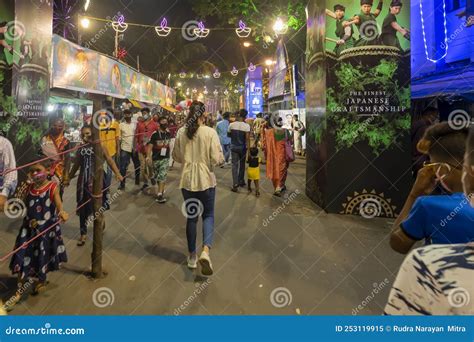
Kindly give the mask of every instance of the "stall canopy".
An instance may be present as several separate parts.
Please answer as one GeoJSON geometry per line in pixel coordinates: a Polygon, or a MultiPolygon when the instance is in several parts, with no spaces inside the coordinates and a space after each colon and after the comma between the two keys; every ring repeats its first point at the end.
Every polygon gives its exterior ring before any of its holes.
{"type": "Polygon", "coordinates": [[[474,93],[472,85],[474,82],[474,67],[472,65],[468,67],[455,69],[445,73],[428,76],[412,81],[412,86],[411,90],[413,99],[418,99],[434,97],[460,97],[470,101],[474,101],[474,93]]]}
{"type": "Polygon", "coordinates": [[[85,106],[89,106],[93,105],[93,102],[89,100],[73,98],[64,97],[56,96],[50,96],[49,101],[50,104],[67,104],[85,106]]]}
{"type": "Polygon", "coordinates": [[[174,113],[179,112],[174,108],[170,106],[162,105],[159,107],[161,107],[166,110],[172,113],[174,113]]]}
{"type": "Polygon", "coordinates": [[[132,103],[133,107],[137,108],[142,109],[143,107],[141,103],[132,99],[129,99],[130,103],[132,103]]]}

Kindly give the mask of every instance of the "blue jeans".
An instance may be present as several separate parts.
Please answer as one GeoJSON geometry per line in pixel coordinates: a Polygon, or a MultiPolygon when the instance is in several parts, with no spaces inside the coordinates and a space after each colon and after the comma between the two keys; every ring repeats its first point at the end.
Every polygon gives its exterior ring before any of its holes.
{"type": "Polygon", "coordinates": [[[196,251],[197,225],[200,216],[202,216],[203,222],[203,245],[211,248],[213,242],[214,228],[214,215],[215,193],[216,188],[210,188],[203,191],[194,192],[183,189],[182,190],[183,197],[185,201],[187,221],[186,226],[186,233],[188,245],[188,250],[190,254],[195,253],[196,251]]]}
{"type": "MultiPolygon", "coordinates": [[[[130,163],[132,157],[132,153],[127,151],[121,150],[120,155],[120,172],[122,176],[125,177],[127,172],[128,167],[130,163]]],[[[126,185],[125,184],[126,179],[124,178],[124,179],[121,183],[122,186],[126,185]]]]}
{"type": "Polygon", "coordinates": [[[229,162],[230,155],[231,153],[230,144],[222,144],[223,152],[226,164],[227,163],[229,162]]]}
{"type": "Polygon", "coordinates": [[[233,186],[238,186],[246,184],[244,177],[245,177],[245,167],[246,147],[232,147],[232,170],[233,182],[233,186]]]}

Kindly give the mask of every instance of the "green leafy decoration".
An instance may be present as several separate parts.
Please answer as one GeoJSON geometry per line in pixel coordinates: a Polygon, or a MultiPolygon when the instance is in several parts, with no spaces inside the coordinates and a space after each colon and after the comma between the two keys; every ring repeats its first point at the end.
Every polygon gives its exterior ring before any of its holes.
{"type": "Polygon", "coordinates": [[[360,117],[354,112],[341,112],[336,109],[341,108],[354,91],[362,91],[370,86],[371,89],[383,89],[391,96],[390,101],[392,105],[408,108],[410,107],[410,86],[401,87],[395,77],[398,65],[395,60],[382,59],[375,68],[368,68],[361,65],[354,65],[342,62],[335,66],[335,73],[338,86],[329,88],[326,93],[327,103],[327,114],[317,127],[308,127],[308,134],[313,137],[319,143],[323,134],[329,128],[335,136],[338,149],[348,148],[361,141],[366,141],[376,155],[389,148],[400,138],[400,132],[409,131],[411,124],[411,117],[409,113],[383,113],[379,115],[360,117]]]}

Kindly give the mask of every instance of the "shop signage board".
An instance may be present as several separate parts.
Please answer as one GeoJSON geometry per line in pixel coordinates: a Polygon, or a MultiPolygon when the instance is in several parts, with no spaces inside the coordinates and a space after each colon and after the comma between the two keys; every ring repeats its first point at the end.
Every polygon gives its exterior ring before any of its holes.
{"type": "Polygon", "coordinates": [[[249,114],[249,118],[255,118],[258,113],[263,112],[263,105],[264,101],[262,87],[263,82],[262,79],[263,72],[262,67],[256,67],[255,70],[247,72],[245,80],[245,96],[246,108],[249,114]]]}
{"type": "Polygon", "coordinates": [[[139,73],[126,65],[92,50],[79,46],[64,39],[57,35],[53,35],[53,54],[52,87],[59,88],[69,89],[111,96],[118,98],[127,98],[143,102],[164,105],[170,105],[176,102],[176,94],[174,90],[156,81],[151,78],[139,73]]]}

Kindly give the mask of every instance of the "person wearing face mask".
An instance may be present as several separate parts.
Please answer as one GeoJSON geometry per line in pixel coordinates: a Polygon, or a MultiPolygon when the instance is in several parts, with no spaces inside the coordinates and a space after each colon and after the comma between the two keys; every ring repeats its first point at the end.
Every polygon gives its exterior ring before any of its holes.
{"type": "Polygon", "coordinates": [[[159,203],[164,203],[168,200],[164,197],[165,185],[170,163],[170,147],[171,135],[168,129],[168,121],[166,117],[163,116],[159,118],[159,129],[153,133],[147,145],[147,159],[146,157],[147,164],[152,164],[155,178],[158,183],[158,189],[156,195],[156,201],[159,203]]]}
{"type": "Polygon", "coordinates": [[[64,136],[65,126],[64,120],[60,118],[54,119],[50,128],[46,135],[42,137],[41,144],[41,151],[44,156],[48,157],[54,162],[50,172],[54,179],[60,186],[60,193],[62,198],[64,187],[68,185],[70,181],[70,178],[68,173],[70,165],[70,154],[64,152],[71,149],[71,142],[64,136]]]}
{"type": "MultiPolygon", "coordinates": [[[[80,223],[80,237],[77,244],[79,246],[84,246],[87,238],[87,228],[90,217],[94,214],[93,203],[93,181],[95,169],[95,162],[94,145],[89,143],[92,141],[92,131],[91,126],[83,126],[81,130],[81,136],[84,146],[77,150],[76,157],[70,172],[73,178],[79,169],[79,174],[77,182],[77,192],[76,190],[77,206],[81,208],[77,212],[80,223]]],[[[123,178],[118,169],[113,158],[109,154],[107,149],[102,146],[104,158],[110,168],[114,173],[119,181],[123,182],[123,178]]],[[[104,191],[102,196],[103,200],[103,207],[105,211],[109,209],[109,203],[104,191]]],[[[107,188],[104,169],[103,189],[107,188]]]]}
{"type": "Polygon", "coordinates": [[[143,108],[142,113],[143,121],[138,121],[135,134],[135,146],[138,153],[140,164],[141,173],[144,181],[144,183],[141,190],[143,191],[149,187],[149,181],[151,180],[153,185],[155,181],[153,177],[153,169],[151,164],[146,162],[146,147],[150,139],[154,132],[158,130],[159,126],[156,122],[152,120],[149,108],[143,108]]]}
{"type": "Polygon", "coordinates": [[[429,155],[430,160],[419,172],[416,180],[401,212],[394,224],[390,240],[391,247],[399,253],[406,254],[417,241],[425,240],[425,244],[448,244],[463,243],[474,241],[474,209],[470,207],[469,202],[463,192],[462,178],[463,164],[467,135],[467,129],[455,129],[451,123],[443,122],[429,127],[418,144],[418,150],[429,155]],[[444,191],[443,195],[432,195],[437,185],[444,191]]]}
{"type": "Polygon", "coordinates": [[[16,240],[14,250],[18,250],[13,255],[9,266],[12,273],[18,275],[18,290],[9,302],[12,306],[21,299],[23,286],[33,278],[37,279],[32,294],[37,294],[45,289],[47,282],[47,272],[59,270],[60,264],[67,261],[67,256],[61,233],[60,223],[68,220],[68,213],[64,211],[59,191],[59,185],[55,182],[48,180],[49,170],[54,164],[50,160],[33,162],[29,169],[28,176],[29,185],[22,202],[26,204],[26,214],[16,240]],[[23,244],[35,237],[39,237],[26,246],[23,244]]]}
{"type": "MultiPolygon", "coordinates": [[[[405,259],[401,266],[388,298],[384,311],[385,315],[474,315],[474,307],[471,302],[474,297],[474,242],[466,243],[431,245],[414,249],[405,259]]],[[[462,180],[466,202],[470,201],[470,206],[474,208],[473,194],[474,176],[474,128],[471,129],[467,143],[462,180]]],[[[471,222],[469,227],[473,227],[471,222]]]]}
{"type": "Polygon", "coordinates": [[[4,207],[8,199],[8,197],[14,193],[18,182],[18,177],[16,169],[16,161],[15,156],[12,145],[10,141],[4,137],[0,135],[0,213],[4,213],[4,207]],[[10,170],[16,170],[14,171],[8,171],[10,170]]]}
{"type": "MultiPolygon", "coordinates": [[[[122,176],[125,177],[131,160],[133,160],[134,167],[135,171],[135,179],[139,179],[140,165],[133,157],[133,146],[134,144],[136,124],[132,123],[132,115],[130,110],[126,109],[123,113],[124,115],[124,121],[120,123],[121,138],[120,145],[120,171],[122,176]]],[[[125,185],[126,179],[124,178],[119,187],[120,190],[125,190],[125,185]]]]}

